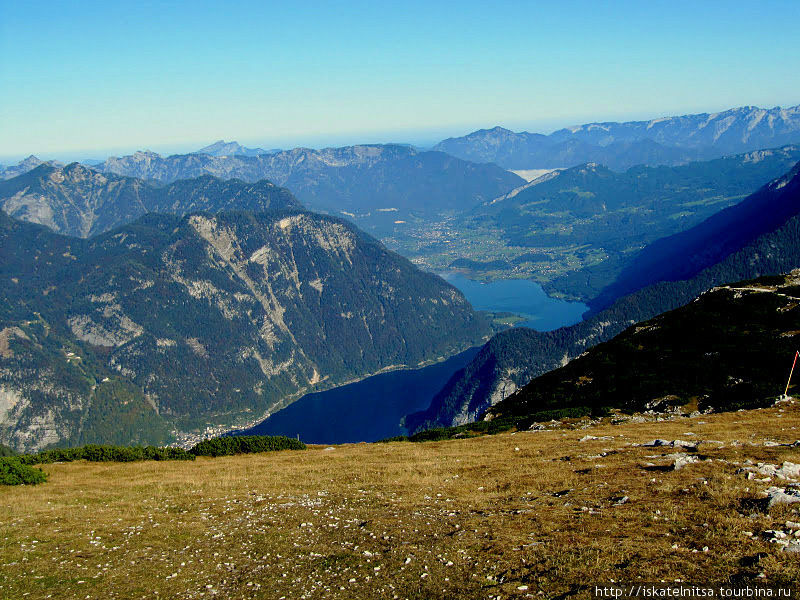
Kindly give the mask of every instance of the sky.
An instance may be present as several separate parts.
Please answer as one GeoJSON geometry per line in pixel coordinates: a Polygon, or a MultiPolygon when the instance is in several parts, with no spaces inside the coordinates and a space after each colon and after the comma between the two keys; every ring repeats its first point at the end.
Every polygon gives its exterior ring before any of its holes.
{"type": "Polygon", "coordinates": [[[747,104],[765,107],[800,105],[799,35],[800,1],[592,1],[502,2],[470,1],[260,2],[36,1],[0,0],[0,161],[35,154],[43,158],[99,158],[145,148],[164,153],[194,150],[221,138],[264,148],[402,141],[422,145],[493,125],[546,133],[560,127],[598,120],[631,120],[697,112],[713,112],[747,104]]]}

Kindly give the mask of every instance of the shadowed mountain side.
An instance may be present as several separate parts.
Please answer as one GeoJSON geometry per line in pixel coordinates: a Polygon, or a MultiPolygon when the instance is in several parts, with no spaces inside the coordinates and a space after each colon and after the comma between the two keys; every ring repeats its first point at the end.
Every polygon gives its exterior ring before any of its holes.
{"type": "Polygon", "coordinates": [[[714,264],[763,234],[773,231],[799,212],[798,197],[800,191],[800,162],[783,177],[771,182],[745,200],[716,214],[689,230],[658,240],[643,249],[621,273],[590,305],[595,311],[609,305],[614,299],[657,281],[671,281],[689,279],[705,268],[714,264]]]}
{"type": "Polygon", "coordinates": [[[609,341],[596,346],[565,366],[540,376],[490,409],[485,418],[522,417],[546,410],[583,407],[596,410],[606,406],[628,411],[667,410],[691,404],[699,410],[732,410],[764,406],[783,393],[787,375],[800,335],[800,270],[787,277],[772,276],[717,287],[684,306],[632,326],[609,341]]]}

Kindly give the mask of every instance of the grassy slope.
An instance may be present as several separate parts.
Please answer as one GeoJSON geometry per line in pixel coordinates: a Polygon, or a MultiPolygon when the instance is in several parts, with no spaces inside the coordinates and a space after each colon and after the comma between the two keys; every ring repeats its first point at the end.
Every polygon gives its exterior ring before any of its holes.
{"type": "Polygon", "coordinates": [[[615,580],[753,581],[762,572],[768,583],[798,581],[800,568],[796,555],[778,551],[777,545],[743,535],[781,527],[787,519],[798,521],[797,511],[779,507],[761,513],[747,503],[772,483],[746,479],[735,471],[741,461],[798,461],[798,448],[763,446],[764,440],[791,443],[800,438],[800,407],[793,406],[655,422],[521,433],[426,444],[359,444],[281,453],[196,460],[191,463],[92,464],[80,463],[44,465],[50,482],[33,488],[0,488],[0,597],[127,598],[158,595],[162,598],[428,598],[538,597],[589,597],[589,582],[615,580]],[[707,459],[674,472],[645,468],[648,463],[667,464],[671,449],[633,447],[652,438],[723,441],[701,444],[698,454],[707,459]],[[588,433],[614,439],[577,442],[588,433]],[[628,502],[615,507],[614,498],[628,495],[628,502]]]}

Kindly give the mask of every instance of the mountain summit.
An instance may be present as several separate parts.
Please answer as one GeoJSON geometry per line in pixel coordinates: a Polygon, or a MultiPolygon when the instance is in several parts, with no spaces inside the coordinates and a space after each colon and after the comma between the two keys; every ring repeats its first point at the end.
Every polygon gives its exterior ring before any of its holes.
{"type": "Polygon", "coordinates": [[[195,152],[195,154],[205,154],[213,156],[254,156],[271,153],[276,151],[268,151],[261,148],[247,148],[234,141],[226,143],[223,139],[206,146],[195,152]]]}

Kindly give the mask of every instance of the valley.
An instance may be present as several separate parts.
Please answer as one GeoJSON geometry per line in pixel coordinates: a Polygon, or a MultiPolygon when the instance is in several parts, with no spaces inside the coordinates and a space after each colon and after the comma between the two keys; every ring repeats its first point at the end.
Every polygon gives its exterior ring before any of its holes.
{"type": "Polygon", "coordinates": [[[487,600],[800,599],[800,99],[796,68],[800,3],[790,0],[743,2],[334,2],[0,2],[0,236],[0,600],[487,600]]]}
{"type": "MultiPolygon", "coordinates": [[[[255,426],[237,433],[244,435],[275,435],[298,436],[305,442],[317,444],[335,444],[365,441],[372,442],[409,433],[402,423],[407,415],[427,409],[432,399],[458,371],[468,365],[478,352],[478,346],[434,364],[417,369],[403,369],[367,377],[360,381],[324,391],[307,394],[255,426]]],[[[504,323],[546,331],[574,324],[588,308],[584,305],[549,298],[537,284],[523,280],[496,281],[488,284],[477,283],[456,274],[442,274],[443,278],[462,292],[475,310],[484,311],[493,316],[497,327],[502,329],[504,323]]]]}
{"type": "Polygon", "coordinates": [[[595,163],[571,168],[547,176],[513,194],[502,196],[471,209],[425,225],[412,223],[384,239],[386,244],[424,268],[437,272],[458,269],[474,279],[484,281],[512,278],[529,279],[542,285],[550,295],[585,301],[593,299],[624,270],[642,248],[658,239],[687,230],[720,211],[735,205],[767,183],[789,171],[800,158],[800,151],[795,145],[672,167],[634,167],[620,174],[595,163]]]}

